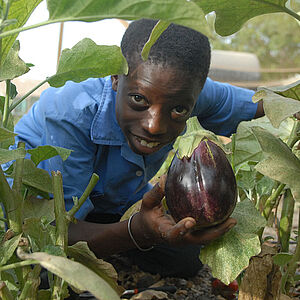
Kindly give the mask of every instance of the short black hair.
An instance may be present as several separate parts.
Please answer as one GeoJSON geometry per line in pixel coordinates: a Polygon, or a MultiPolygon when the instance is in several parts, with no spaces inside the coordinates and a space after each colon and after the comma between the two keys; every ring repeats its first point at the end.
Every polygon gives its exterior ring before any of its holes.
{"type": "MultiPolygon", "coordinates": [[[[209,70],[211,54],[209,39],[203,34],[190,28],[171,23],[165,31],[161,35],[151,49],[148,58],[151,63],[161,64],[169,66],[181,71],[190,78],[196,77],[194,78],[199,81],[200,87],[202,88],[205,82],[209,70]]],[[[143,61],[140,55],[144,45],[147,41],[152,31],[158,20],[146,19],[142,19],[131,22],[124,34],[121,43],[122,52],[128,63],[130,69],[135,67],[139,63],[143,61]]]]}

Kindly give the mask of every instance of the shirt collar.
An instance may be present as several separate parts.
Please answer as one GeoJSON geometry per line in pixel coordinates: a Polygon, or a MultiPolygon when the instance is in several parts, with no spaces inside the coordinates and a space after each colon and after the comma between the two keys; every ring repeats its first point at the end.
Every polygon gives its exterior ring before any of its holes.
{"type": "Polygon", "coordinates": [[[93,120],[91,127],[91,138],[93,142],[97,144],[110,145],[121,145],[127,142],[126,141],[121,129],[118,124],[116,119],[115,108],[116,92],[112,88],[112,84],[110,76],[104,78],[104,84],[102,92],[102,95],[100,95],[100,98],[98,110],[93,120]]]}

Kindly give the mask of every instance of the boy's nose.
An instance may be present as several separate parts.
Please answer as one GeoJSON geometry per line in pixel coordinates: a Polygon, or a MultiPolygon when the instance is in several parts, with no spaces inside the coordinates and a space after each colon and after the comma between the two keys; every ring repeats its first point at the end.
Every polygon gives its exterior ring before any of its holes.
{"type": "Polygon", "coordinates": [[[165,134],[167,131],[167,121],[164,115],[160,112],[150,112],[150,113],[143,121],[143,126],[146,131],[152,135],[165,134]]]}

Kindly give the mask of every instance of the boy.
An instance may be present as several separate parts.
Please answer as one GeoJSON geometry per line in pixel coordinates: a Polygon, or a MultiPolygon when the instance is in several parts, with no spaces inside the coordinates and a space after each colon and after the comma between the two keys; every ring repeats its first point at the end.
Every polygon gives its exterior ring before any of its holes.
{"type": "Polygon", "coordinates": [[[191,29],[172,24],[162,35],[152,48],[148,60],[144,63],[139,55],[156,21],[143,19],[131,23],[122,40],[121,47],[129,66],[129,75],[116,75],[100,79],[90,79],[80,83],[67,82],[64,87],[56,89],[50,88],[43,93],[40,99],[15,127],[18,139],[26,142],[27,147],[36,147],[40,145],[51,145],[63,147],[74,150],[64,163],[58,156],[41,163],[40,167],[48,171],[60,170],[63,176],[64,191],[67,210],[73,206],[72,196],[81,196],[93,172],[97,173],[100,179],[90,196],[76,215],[79,221],[75,224],[71,224],[69,230],[69,240],[71,244],[81,240],[87,241],[90,247],[98,257],[105,257],[115,253],[127,251],[135,263],[146,271],[158,273],[164,276],[192,276],[202,267],[198,258],[200,245],[218,237],[235,225],[235,220],[230,218],[221,225],[205,231],[193,231],[194,219],[186,218],[175,224],[173,220],[163,214],[160,202],[164,195],[164,181],[152,188],[148,182],[158,171],[177,137],[184,132],[187,119],[192,116],[197,116],[203,127],[222,135],[229,135],[236,130],[238,123],[243,120],[248,120],[263,114],[261,107],[251,101],[252,91],[214,82],[207,78],[210,61],[210,47],[207,37],[191,29]],[[118,222],[122,215],[133,204],[143,198],[141,210],[128,221],[118,222]]]}

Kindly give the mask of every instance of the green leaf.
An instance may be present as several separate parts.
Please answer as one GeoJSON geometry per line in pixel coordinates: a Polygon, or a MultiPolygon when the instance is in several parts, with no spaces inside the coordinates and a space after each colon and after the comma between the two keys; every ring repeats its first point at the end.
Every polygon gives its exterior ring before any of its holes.
{"type": "Polygon", "coordinates": [[[29,238],[31,245],[33,251],[40,251],[49,245],[54,245],[55,243],[55,227],[49,224],[50,223],[46,224],[45,225],[41,218],[37,218],[33,217],[31,218],[27,218],[24,220],[23,231],[25,235],[29,238]]]}
{"type": "Polygon", "coordinates": [[[281,252],[282,253],[279,253],[273,256],[273,260],[275,264],[280,266],[284,266],[290,262],[293,257],[293,255],[289,253],[285,253],[281,252]]]}
{"type": "MultiPolygon", "coordinates": [[[[42,0],[13,0],[15,1],[10,1],[11,5],[9,10],[8,19],[11,20],[15,19],[16,23],[13,24],[4,28],[4,32],[23,26],[27,21],[33,11],[42,0]]],[[[19,34],[15,34],[2,38],[2,45],[0,49],[0,66],[3,64],[18,35],[19,34]]]]}
{"type": "MultiPolygon", "coordinates": [[[[23,174],[22,179],[23,184],[34,187],[36,189],[43,191],[43,192],[52,193],[52,181],[50,176],[48,172],[47,171],[36,167],[32,160],[28,160],[30,159],[25,159],[24,162],[23,174]]],[[[13,177],[14,177],[14,169],[13,172],[8,176],[13,177]]]]}
{"type": "MultiPolygon", "coordinates": [[[[234,161],[235,169],[246,162],[250,161],[255,162],[259,161],[262,157],[262,152],[259,144],[256,139],[251,130],[251,126],[250,122],[241,122],[238,127],[235,139],[234,161]]],[[[233,145],[229,144],[228,147],[233,145]]]]}
{"type": "Polygon", "coordinates": [[[22,148],[18,148],[14,150],[0,149],[0,164],[3,164],[10,161],[15,160],[19,158],[24,158],[26,154],[26,151],[22,148]]]}
{"type": "Polygon", "coordinates": [[[260,144],[262,149],[265,154],[267,158],[260,162],[256,166],[256,170],[262,174],[280,182],[288,185],[291,189],[293,196],[296,201],[300,201],[300,187],[299,182],[300,164],[300,160],[295,156],[290,148],[283,142],[281,140],[262,128],[258,127],[253,127],[252,129],[260,144]]]}
{"type": "Polygon", "coordinates": [[[10,139],[15,137],[16,136],[18,135],[13,132],[5,128],[1,127],[0,128],[0,142],[2,142],[10,139]]]}
{"type": "Polygon", "coordinates": [[[37,165],[42,161],[53,157],[57,155],[61,155],[60,156],[64,162],[69,156],[72,151],[68,149],[56,146],[44,145],[46,146],[39,146],[36,148],[32,149],[28,149],[27,152],[31,154],[31,160],[37,165]]]}
{"type": "MultiPolygon", "coordinates": [[[[13,136],[12,138],[8,139],[5,141],[0,142],[0,148],[7,149],[8,149],[10,145],[14,144],[15,140],[13,136]]],[[[8,119],[8,123],[6,129],[11,131],[12,133],[14,130],[14,124],[13,115],[11,114],[9,114],[8,119]]],[[[5,97],[1,96],[0,97],[0,120],[2,120],[2,117],[4,109],[5,97]]],[[[11,88],[12,90],[12,85],[14,84],[11,84],[11,88]]],[[[4,136],[5,138],[5,135],[4,136]]]]}
{"type": "Polygon", "coordinates": [[[42,252],[46,252],[45,253],[53,255],[58,256],[66,257],[66,255],[61,247],[57,245],[46,245],[43,249],[42,247],[42,252]]]}
{"type": "Polygon", "coordinates": [[[15,236],[10,239],[6,241],[2,244],[0,244],[0,266],[4,265],[11,257],[14,253],[16,249],[18,246],[22,234],[18,234],[20,235],[15,236]]]}
{"type": "Polygon", "coordinates": [[[63,257],[50,255],[46,253],[37,252],[32,254],[22,253],[19,250],[18,253],[19,257],[26,260],[31,259],[37,260],[42,266],[63,279],[71,285],[80,290],[87,291],[91,292],[96,298],[103,299],[116,300],[120,300],[120,298],[113,288],[104,280],[95,273],[88,268],[79,263],[63,257]]]}
{"type": "Polygon", "coordinates": [[[109,18],[118,18],[127,20],[131,20],[143,18],[160,19],[164,21],[176,23],[185,26],[190,27],[204,33],[208,32],[208,26],[205,17],[201,8],[191,1],[181,0],[108,0],[86,0],[83,2],[80,0],[75,0],[71,1],[67,0],[48,0],[49,20],[66,21],[74,20],[83,21],[95,21],[109,18]]]}
{"type": "Polygon", "coordinates": [[[265,0],[261,1],[257,0],[230,0],[232,1],[224,0],[191,0],[198,4],[203,10],[205,14],[209,13],[214,11],[216,13],[215,28],[216,31],[219,35],[224,36],[230,35],[238,31],[242,26],[245,22],[254,17],[264,14],[280,12],[286,12],[287,10],[285,6],[286,0],[265,0]]]}
{"type": "Polygon", "coordinates": [[[291,116],[295,113],[300,111],[300,81],[293,84],[284,87],[272,88],[260,88],[253,97],[253,101],[257,102],[262,99],[264,104],[264,110],[266,115],[274,127],[278,128],[283,120],[291,116]]]}
{"type": "Polygon", "coordinates": [[[119,290],[117,283],[118,276],[116,271],[112,265],[108,263],[101,259],[98,259],[92,251],[88,247],[87,242],[79,242],[69,247],[67,251],[69,257],[80,263],[84,265],[93,271],[111,285],[111,287],[117,291],[119,290]]]}
{"type": "Polygon", "coordinates": [[[159,20],[159,21],[155,26],[152,31],[150,36],[148,40],[144,46],[141,55],[143,60],[145,61],[148,59],[149,53],[152,47],[156,41],[160,36],[167,28],[170,24],[169,22],[164,22],[166,21],[159,20]]]}
{"type": "Polygon", "coordinates": [[[82,81],[91,77],[97,78],[115,74],[126,74],[128,70],[127,63],[121,52],[121,49],[117,46],[104,46],[98,45],[90,39],[86,38],[79,42],[73,47],[70,49],[64,49],[61,55],[58,68],[57,73],[49,78],[48,81],[51,86],[58,87],[64,85],[67,80],[78,82],[82,81]]]}
{"type": "Polygon", "coordinates": [[[19,56],[20,46],[19,41],[16,41],[13,45],[8,54],[4,62],[0,67],[0,81],[11,80],[22,75],[26,73],[30,70],[28,66],[26,64],[19,56]]]}
{"type": "Polygon", "coordinates": [[[23,212],[23,217],[24,219],[33,217],[36,218],[42,218],[46,219],[48,223],[50,223],[55,219],[54,210],[54,200],[38,199],[40,198],[30,197],[32,198],[28,198],[24,201],[23,212]]]}
{"type": "Polygon", "coordinates": [[[251,257],[258,254],[261,250],[260,243],[257,233],[259,229],[265,226],[266,222],[265,220],[255,208],[253,203],[249,200],[245,200],[238,203],[232,215],[237,221],[237,225],[228,232],[225,235],[206,246],[200,251],[200,260],[211,268],[213,276],[219,279],[226,284],[228,284],[234,280],[248,265],[251,257]]]}

